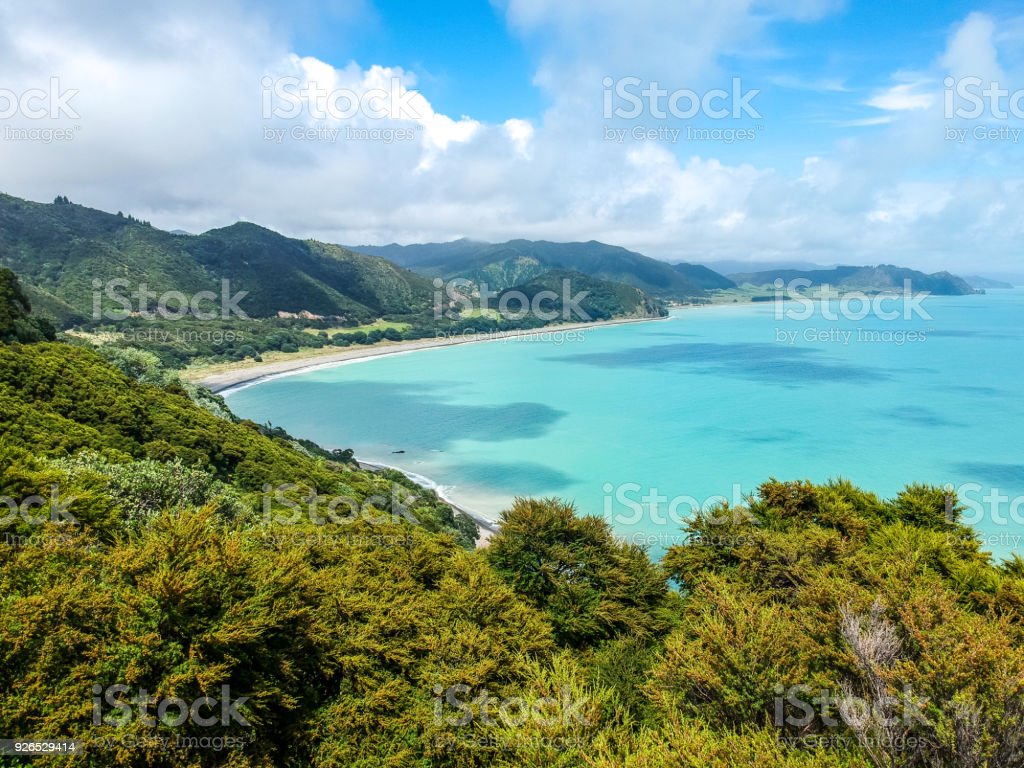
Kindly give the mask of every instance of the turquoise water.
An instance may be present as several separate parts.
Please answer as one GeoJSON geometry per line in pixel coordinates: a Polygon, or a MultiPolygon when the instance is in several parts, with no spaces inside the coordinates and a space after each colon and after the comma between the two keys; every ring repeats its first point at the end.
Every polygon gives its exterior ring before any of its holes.
{"type": "Polygon", "coordinates": [[[1000,556],[1024,548],[1024,494],[1024,407],[1019,392],[1024,373],[1024,291],[1002,291],[983,296],[931,297],[922,304],[930,318],[829,320],[818,311],[809,320],[778,319],[773,305],[740,305],[681,310],[665,321],[591,329],[554,339],[482,343],[396,355],[269,380],[228,394],[231,407],[242,417],[274,424],[330,447],[352,447],[360,458],[393,465],[435,480],[449,499],[493,519],[516,496],[555,495],[575,501],[580,511],[606,515],[622,535],[649,545],[654,556],[679,539],[677,522],[695,505],[750,492],[766,478],[823,480],[841,476],[888,497],[913,481],[955,486],[974,503],[968,517],[987,538],[987,548],[1000,556]],[[994,488],[1009,501],[981,501],[994,488]]]}

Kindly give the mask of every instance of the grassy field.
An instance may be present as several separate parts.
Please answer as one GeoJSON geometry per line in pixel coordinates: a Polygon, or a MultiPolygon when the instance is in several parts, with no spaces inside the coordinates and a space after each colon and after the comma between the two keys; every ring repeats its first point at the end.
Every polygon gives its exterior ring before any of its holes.
{"type": "Polygon", "coordinates": [[[308,328],[304,330],[316,336],[325,330],[330,337],[338,333],[353,333],[361,331],[368,333],[374,330],[384,331],[390,329],[402,332],[412,327],[407,323],[387,321],[382,319],[378,319],[372,323],[353,327],[333,327],[325,329],[308,328]]]}

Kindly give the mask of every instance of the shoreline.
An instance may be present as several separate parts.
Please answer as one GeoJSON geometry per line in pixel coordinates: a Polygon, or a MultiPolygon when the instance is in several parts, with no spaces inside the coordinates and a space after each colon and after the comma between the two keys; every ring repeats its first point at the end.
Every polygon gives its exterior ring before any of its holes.
{"type": "MultiPolygon", "coordinates": [[[[431,338],[315,355],[309,355],[287,360],[256,364],[199,377],[185,377],[190,381],[223,395],[269,380],[303,373],[322,368],[334,367],[401,354],[468,344],[544,336],[554,333],[562,333],[637,323],[671,320],[672,314],[662,317],[628,318],[606,321],[557,325],[528,330],[520,330],[451,337],[431,338]]],[[[434,480],[397,466],[355,457],[359,466],[371,471],[392,470],[399,472],[420,485],[433,491],[456,512],[466,515],[477,525],[479,533],[475,543],[477,548],[484,548],[499,529],[498,523],[450,498],[444,491],[442,485],[434,480]]]]}
{"type": "Polygon", "coordinates": [[[450,337],[436,337],[354,349],[348,348],[335,352],[309,355],[266,363],[257,363],[210,374],[183,372],[183,378],[221,395],[267,380],[303,373],[316,369],[339,366],[348,363],[425,350],[511,339],[523,339],[553,334],[631,324],[671,320],[669,315],[665,317],[627,318],[605,321],[548,326],[536,329],[497,332],[450,337]]]}
{"type": "Polygon", "coordinates": [[[357,464],[361,468],[376,472],[387,470],[398,471],[417,484],[434,492],[439,498],[456,512],[465,515],[474,521],[478,528],[478,536],[475,542],[476,549],[487,547],[492,537],[501,529],[499,523],[452,500],[444,491],[442,485],[428,477],[414,473],[397,466],[388,464],[375,460],[364,460],[356,459],[357,464]]]}
{"type": "MultiPolygon", "coordinates": [[[[686,305],[672,308],[665,317],[624,318],[606,321],[555,325],[537,329],[497,332],[451,337],[430,338],[300,357],[267,363],[260,363],[187,379],[223,396],[265,381],[303,373],[322,368],[335,367],[395,355],[468,344],[544,336],[553,333],[561,333],[631,324],[672,320],[674,311],[706,308],[708,305],[686,305]]],[[[437,481],[406,469],[376,460],[365,460],[355,457],[359,466],[372,471],[391,470],[398,471],[420,485],[433,491],[456,512],[464,514],[475,522],[479,531],[476,548],[486,547],[493,536],[500,528],[498,523],[450,498],[437,481]]]]}

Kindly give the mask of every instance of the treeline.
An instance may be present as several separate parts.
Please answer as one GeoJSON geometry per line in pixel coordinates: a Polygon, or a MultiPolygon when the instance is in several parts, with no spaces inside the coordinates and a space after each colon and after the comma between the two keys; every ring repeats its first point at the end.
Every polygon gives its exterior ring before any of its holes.
{"type": "MultiPolygon", "coordinates": [[[[515,317],[473,316],[453,320],[422,315],[413,318],[395,315],[383,318],[388,327],[351,328],[337,327],[337,321],[290,318],[247,320],[146,319],[129,317],[115,323],[85,323],[80,327],[88,332],[90,341],[68,333],[68,341],[94,346],[92,339],[97,339],[101,345],[124,349],[142,347],[156,355],[165,367],[182,368],[194,362],[219,363],[249,359],[259,361],[268,352],[296,353],[302,350],[372,345],[384,342],[395,342],[435,338],[458,338],[471,335],[543,328],[547,323],[533,316],[515,317]]],[[[613,317],[607,308],[598,308],[590,318],[596,320],[613,317]]]]}

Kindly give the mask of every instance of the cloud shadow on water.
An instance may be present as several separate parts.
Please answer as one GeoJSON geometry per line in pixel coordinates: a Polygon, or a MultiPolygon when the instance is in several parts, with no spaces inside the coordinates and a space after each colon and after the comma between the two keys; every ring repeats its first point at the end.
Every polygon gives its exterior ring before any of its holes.
{"type": "Polygon", "coordinates": [[[489,405],[467,405],[449,402],[442,384],[326,381],[283,379],[237,393],[230,401],[231,407],[241,416],[258,421],[271,420],[291,433],[304,436],[330,447],[349,445],[348,435],[373,435],[373,442],[397,450],[444,450],[460,439],[494,442],[541,437],[567,413],[541,403],[529,402],[511,402],[489,405]]]}
{"type": "Polygon", "coordinates": [[[1024,488],[1024,465],[1020,465],[1001,463],[979,462],[962,462],[955,465],[955,471],[960,475],[965,475],[977,482],[989,483],[996,487],[1007,489],[1019,489],[1024,488]]]}
{"type": "Polygon", "coordinates": [[[929,428],[948,427],[963,427],[963,423],[952,419],[933,409],[916,405],[909,405],[890,409],[880,412],[880,415],[886,419],[890,419],[900,423],[929,428]]]}
{"type": "Polygon", "coordinates": [[[613,352],[555,356],[547,360],[604,368],[675,368],[684,373],[727,376],[788,387],[800,387],[819,382],[867,384],[892,378],[889,372],[822,358],[823,353],[817,350],[772,343],[680,343],[644,347],[613,352]]]}

